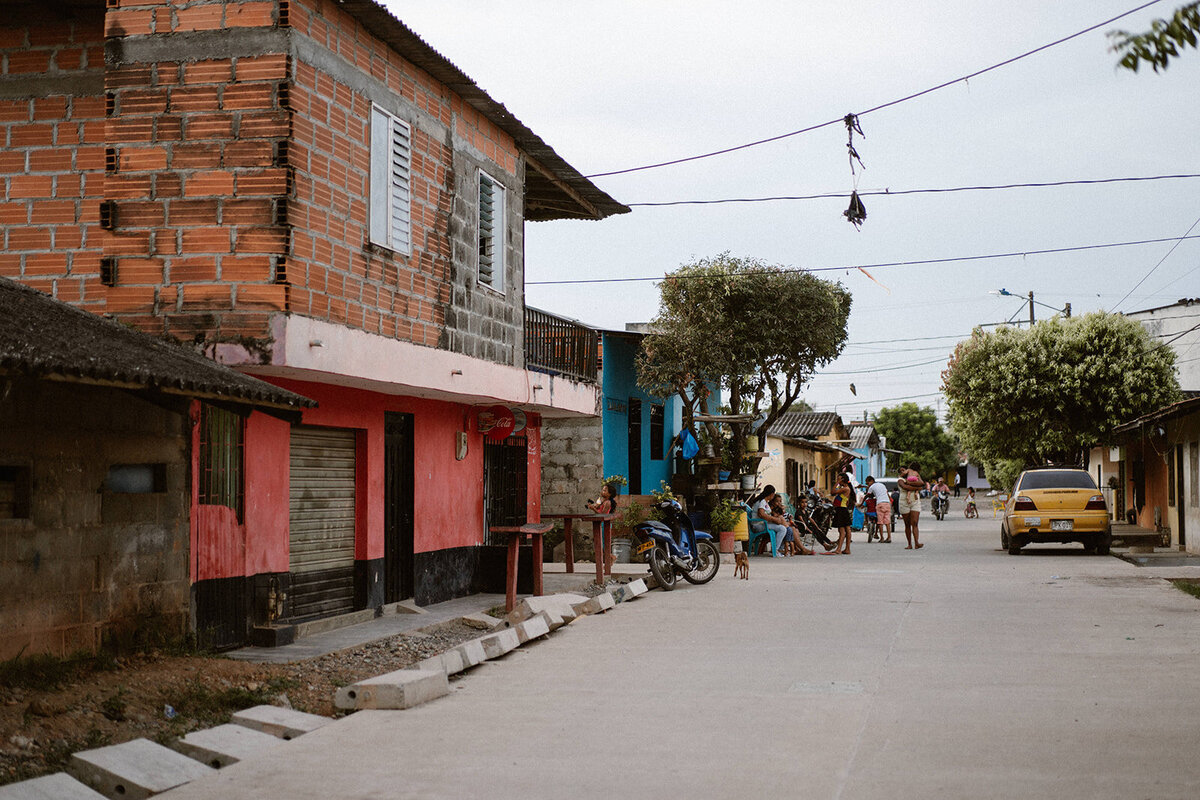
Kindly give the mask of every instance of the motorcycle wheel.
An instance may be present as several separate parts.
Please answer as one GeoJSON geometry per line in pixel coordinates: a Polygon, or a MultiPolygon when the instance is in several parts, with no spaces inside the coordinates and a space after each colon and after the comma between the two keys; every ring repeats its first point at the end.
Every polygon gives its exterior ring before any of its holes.
{"type": "Polygon", "coordinates": [[[691,583],[698,585],[706,583],[712,580],[718,572],[720,564],[720,554],[718,548],[710,541],[705,540],[697,543],[697,548],[699,567],[689,572],[683,572],[682,577],[691,583]]]}
{"type": "Polygon", "coordinates": [[[670,561],[668,554],[661,546],[655,546],[649,555],[648,561],[651,572],[661,588],[666,592],[674,589],[676,581],[676,577],[674,565],[670,561]]]}

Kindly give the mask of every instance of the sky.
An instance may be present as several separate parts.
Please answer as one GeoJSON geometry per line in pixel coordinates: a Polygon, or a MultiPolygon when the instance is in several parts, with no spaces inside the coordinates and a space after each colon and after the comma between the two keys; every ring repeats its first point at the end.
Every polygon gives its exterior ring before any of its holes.
{"type": "MultiPolygon", "coordinates": [[[[392,12],[505,106],[585,176],[707,153],[861,114],[854,144],[865,168],[852,175],[842,123],[736,152],[656,169],[592,178],[599,187],[624,204],[953,187],[1200,174],[1200,51],[1188,50],[1164,72],[1118,70],[1105,31],[1148,29],[1151,20],[1169,16],[1184,0],[1165,0],[1084,35],[973,78],[882,109],[862,112],[1000,63],[1142,6],[1137,0],[874,1],[819,0],[712,2],[555,0],[385,0],[392,12]]],[[[845,352],[816,375],[801,395],[818,410],[835,410],[848,420],[909,400],[945,413],[940,374],[955,343],[978,325],[1029,315],[1024,297],[1033,290],[1039,320],[1070,302],[1074,315],[1095,310],[1134,311],[1200,296],[1200,239],[1047,254],[1034,251],[1200,235],[1200,177],[1093,185],[863,197],[868,216],[859,231],[842,216],[847,198],[643,208],[601,221],[558,221],[526,224],[526,303],[606,329],[652,320],[658,309],[658,285],[651,281],[550,285],[544,281],[659,277],[687,262],[726,251],[794,268],[817,269],[1016,253],[1023,255],[938,263],[820,271],[850,289],[853,303],[845,352]]],[[[762,324],[772,324],[771,300],[763,298],[762,324]]]]}

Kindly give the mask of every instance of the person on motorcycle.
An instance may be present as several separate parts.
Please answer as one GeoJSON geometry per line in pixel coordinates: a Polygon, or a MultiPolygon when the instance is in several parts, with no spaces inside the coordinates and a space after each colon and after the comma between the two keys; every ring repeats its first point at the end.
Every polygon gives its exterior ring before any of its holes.
{"type": "Polygon", "coordinates": [[[815,518],[816,507],[810,507],[808,495],[800,495],[796,500],[796,513],[793,522],[800,528],[802,533],[808,533],[828,551],[834,549],[835,545],[828,537],[826,532],[827,528],[819,523],[815,518]]]}
{"type": "Polygon", "coordinates": [[[949,502],[949,487],[943,477],[939,477],[936,484],[932,487],[932,507],[935,512],[940,510],[943,517],[948,509],[949,502]]]}

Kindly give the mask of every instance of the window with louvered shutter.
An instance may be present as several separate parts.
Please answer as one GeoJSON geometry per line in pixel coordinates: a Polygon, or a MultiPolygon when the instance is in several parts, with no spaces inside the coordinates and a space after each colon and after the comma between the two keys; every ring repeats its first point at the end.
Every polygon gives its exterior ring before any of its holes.
{"type": "Polygon", "coordinates": [[[504,292],[504,274],[505,188],[482,171],[479,176],[479,224],[478,257],[479,282],[499,292],[504,292]]]}
{"type": "Polygon", "coordinates": [[[407,254],[411,252],[411,197],[410,184],[411,162],[411,134],[409,126],[398,118],[377,107],[373,107],[371,121],[370,238],[372,243],[407,254]]]}

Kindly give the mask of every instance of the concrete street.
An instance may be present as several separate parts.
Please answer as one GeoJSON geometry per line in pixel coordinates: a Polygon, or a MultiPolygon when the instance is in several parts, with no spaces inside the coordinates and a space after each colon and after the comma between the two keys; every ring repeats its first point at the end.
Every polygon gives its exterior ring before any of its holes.
{"type": "Polygon", "coordinates": [[[985,509],[981,521],[923,519],[923,551],[905,551],[902,532],[889,544],[869,543],[858,533],[851,557],[754,558],[749,581],[735,580],[727,564],[712,584],[649,594],[604,615],[583,620],[454,680],[451,696],[402,712],[362,712],[167,795],[172,800],[239,797],[334,798],[764,798],[1194,798],[1200,795],[1200,697],[1194,678],[1200,645],[1200,602],[1155,576],[1200,575],[1196,568],[1139,568],[1113,557],[1084,556],[1081,547],[1032,546],[1016,558],[999,551],[999,522],[985,509]]]}

